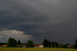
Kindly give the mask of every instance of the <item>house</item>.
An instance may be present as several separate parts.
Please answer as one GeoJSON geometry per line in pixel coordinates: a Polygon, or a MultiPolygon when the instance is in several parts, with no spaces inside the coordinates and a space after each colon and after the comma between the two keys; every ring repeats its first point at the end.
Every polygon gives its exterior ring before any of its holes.
{"type": "Polygon", "coordinates": [[[39,44],[39,46],[38,44],[39,48],[43,48],[44,47],[43,44],[39,44]]]}
{"type": "Polygon", "coordinates": [[[1,45],[1,48],[6,47],[8,47],[8,45],[1,45]]]}
{"type": "Polygon", "coordinates": [[[68,45],[67,48],[72,48],[72,45],[68,45]]]}
{"type": "Polygon", "coordinates": [[[43,48],[43,44],[34,44],[34,48],[43,48]]]}
{"type": "Polygon", "coordinates": [[[23,44],[18,45],[17,43],[17,47],[26,48],[26,44],[23,43],[23,44]]]}

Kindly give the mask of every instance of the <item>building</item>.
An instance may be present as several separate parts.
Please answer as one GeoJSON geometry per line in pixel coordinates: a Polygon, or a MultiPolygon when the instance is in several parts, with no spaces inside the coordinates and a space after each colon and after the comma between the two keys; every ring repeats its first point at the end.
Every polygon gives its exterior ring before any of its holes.
{"type": "Polygon", "coordinates": [[[44,47],[43,44],[34,44],[34,48],[43,48],[44,47]]]}
{"type": "Polygon", "coordinates": [[[39,46],[38,44],[39,48],[43,48],[44,47],[43,44],[39,44],[39,46]]]}
{"type": "Polygon", "coordinates": [[[17,47],[26,48],[26,44],[22,43],[24,44],[17,45],[19,44],[16,45],[17,47]]]}
{"type": "Polygon", "coordinates": [[[67,48],[72,48],[72,45],[68,45],[67,48]]]}
{"type": "Polygon", "coordinates": [[[8,45],[1,45],[1,48],[6,47],[8,47],[8,45]]]}

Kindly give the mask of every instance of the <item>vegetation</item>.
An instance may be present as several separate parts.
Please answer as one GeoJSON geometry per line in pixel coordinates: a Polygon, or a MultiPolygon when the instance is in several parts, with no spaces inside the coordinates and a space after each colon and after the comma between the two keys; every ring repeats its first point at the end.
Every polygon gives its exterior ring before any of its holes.
{"type": "Polygon", "coordinates": [[[0,47],[2,45],[8,44],[9,43],[0,43],[0,47]]]}
{"type": "Polygon", "coordinates": [[[13,38],[9,38],[8,41],[8,47],[16,47],[16,45],[17,41],[14,39],[13,38]]]}
{"type": "Polygon", "coordinates": [[[61,47],[64,48],[68,48],[66,47],[70,44],[65,44],[61,47]]]}
{"type": "Polygon", "coordinates": [[[43,42],[44,47],[50,47],[51,46],[50,41],[49,42],[46,38],[43,42]]]}
{"type": "Polygon", "coordinates": [[[54,47],[52,48],[57,47],[58,47],[58,43],[56,42],[51,42],[51,47],[54,47]]]}
{"type": "Polygon", "coordinates": [[[58,43],[56,42],[50,42],[49,40],[45,39],[43,42],[44,47],[54,47],[52,48],[57,47],[58,47],[58,43]]]}
{"type": "Polygon", "coordinates": [[[21,43],[19,39],[17,43],[19,46],[21,43]]]}
{"type": "Polygon", "coordinates": [[[31,48],[36,47],[40,47],[44,48],[42,47],[46,48],[73,48],[77,49],[77,39],[75,40],[75,44],[74,45],[64,44],[57,44],[59,43],[52,41],[54,42],[48,41],[50,40],[44,39],[45,40],[41,43],[43,44],[39,44],[35,45],[35,44],[32,40],[28,40],[27,43],[21,43],[19,39],[18,41],[13,38],[9,38],[8,41],[8,43],[0,43],[0,47],[3,47],[1,48],[5,47],[9,48],[7,47],[27,47],[31,48]],[[44,46],[42,46],[42,45],[43,45],[44,46]]]}
{"type": "Polygon", "coordinates": [[[72,45],[75,47],[73,48],[77,48],[77,44],[72,45]]]}
{"type": "Polygon", "coordinates": [[[27,47],[34,47],[34,42],[32,40],[28,40],[27,45],[27,47]]]}
{"type": "Polygon", "coordinates": [[[72,46],[77,49],[77,39],[76,37],[75,44],[72,46]]]}

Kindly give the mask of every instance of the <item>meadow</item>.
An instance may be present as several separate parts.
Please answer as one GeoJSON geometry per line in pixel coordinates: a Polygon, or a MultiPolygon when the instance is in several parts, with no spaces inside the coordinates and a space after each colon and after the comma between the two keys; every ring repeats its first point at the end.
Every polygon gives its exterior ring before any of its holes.
{"type": "Polygon", "coordinates": [[[57,48],[0,48],[0,51],[77,51],[77,49],[69,49],[57,48]]]}

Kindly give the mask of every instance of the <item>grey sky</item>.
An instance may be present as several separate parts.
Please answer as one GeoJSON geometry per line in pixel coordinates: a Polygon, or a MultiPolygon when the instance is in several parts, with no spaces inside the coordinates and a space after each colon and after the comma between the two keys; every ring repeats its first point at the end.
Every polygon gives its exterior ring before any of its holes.
{"type": "MultiPolygon", "coordinates": [[[[11,36],[8,36],[6,37],[6,34],[4,32],[3,35],[1,33],[6,31],[10,32],[10,30],[16,30],[18,33],[20,31],[25,33],[21,35],[26,37],[23,39],[23,42],[29,39],[31,39],[38,42],[39,41],[40,42],[44,39],[46,38],[52,41],[56,41],[60,43],[70,43],[70,44],[74,43],[76,37],[75,37],[75,34],[77,34],[77,0],[0,0],[0,34],[1,36],[0,37],[1,38],[0,41],[3,41],[3,39],[2,38],[4,38],[5,41],[8,37],[11,37],[11,36]],[[27,38],[28,35],[31,36],[30,38],[29,37],[27,38]],[[5,36],[6,38],[4,38],[5,36]]],[[[15,38],[18,39],[18,38],[15,38]]]]}

